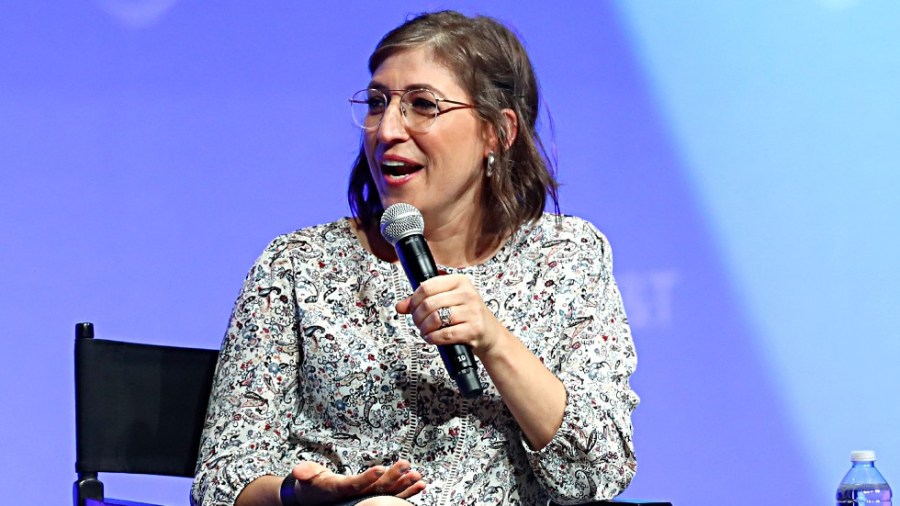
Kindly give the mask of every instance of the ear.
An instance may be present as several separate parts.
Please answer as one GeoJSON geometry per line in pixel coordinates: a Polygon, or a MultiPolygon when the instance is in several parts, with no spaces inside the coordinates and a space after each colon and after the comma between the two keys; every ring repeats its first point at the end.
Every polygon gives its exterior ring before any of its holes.
{"type": "Polygon", "coordinates": [[[518,117],[514,110],[507,108],[502,111],[505,118],[507,135],[506,142],[504,148],[507,150],[511,148],[517,137],[518,131],[518,117]]]}
{"type": "MultiPolygon", "coordinates": [[[[507,150],[513,145],[518,133],[518,119],[514,110],[507,108],[501,111],[503,119],[505,130],[507,134],[504,145],[504,149],[507,150]]],[[[485,156],[490,152],[497,152],[499,146],[500,140],[495,129],[492,124],[487,124],[485,131],[485,142],[486,146],[485,156]]]]}

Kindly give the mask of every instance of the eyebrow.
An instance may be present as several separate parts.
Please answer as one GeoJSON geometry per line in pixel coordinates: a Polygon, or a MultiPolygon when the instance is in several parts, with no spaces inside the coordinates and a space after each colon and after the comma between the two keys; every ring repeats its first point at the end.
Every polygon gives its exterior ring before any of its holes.
{"type": "MultiPolygon", "coordinates": [[[[412,83],[403,88],[406,91],[420,89],[426,89],[433,92],[438,95],[442,97],[446,97],[446,94],[439,89],[433,86],[426,83],[412,83]]],[[[388,90],[389,87],[379,82],[375,81],[370,81],[368,88],[376,89],[381,90],[388,90]]]]}

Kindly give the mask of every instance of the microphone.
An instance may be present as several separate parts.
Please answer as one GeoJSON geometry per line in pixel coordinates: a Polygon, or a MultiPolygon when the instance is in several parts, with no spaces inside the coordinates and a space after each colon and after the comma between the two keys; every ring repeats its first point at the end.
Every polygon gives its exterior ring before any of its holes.
{"type": "MultiPolygon", "coordinates": [[[[410,204],[398,203],[390,206],[385,210],[380,222],[381,233],[385,239],[395,247],[399,259],[414,291],[423,282],[438,275],[436,265],[424,237],[424,220],[419,210],[410,204]]],[[[458,386],[461,395],[466,398],[476,397],[483,392],[477,373],[477,366],[470,346],[459,344],[437,345],[445,367],[458,386]]]]}

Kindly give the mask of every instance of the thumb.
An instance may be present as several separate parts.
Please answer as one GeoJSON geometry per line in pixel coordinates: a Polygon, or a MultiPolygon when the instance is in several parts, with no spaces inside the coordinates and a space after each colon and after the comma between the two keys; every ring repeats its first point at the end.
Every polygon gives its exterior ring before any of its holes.
{"type": "Polygon", "coordinates": [[[408,297],[396,303],[395,308],[398,313],[403,314],[411,314],[411,307],[410,309],[411,302],[411,297],[408,297]]]}
{"type": "Polygon", "coordinates": [[[295,465],[291,472],[295,479],[302,482],[311,480],[322,473],[327,471],[327,468],[315,462],[305,461],[295,465]]]}

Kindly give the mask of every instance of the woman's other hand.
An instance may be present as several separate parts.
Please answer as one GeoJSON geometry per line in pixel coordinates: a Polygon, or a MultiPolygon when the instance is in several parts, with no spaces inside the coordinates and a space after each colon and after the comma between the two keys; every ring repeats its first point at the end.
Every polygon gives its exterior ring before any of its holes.
{"type": "MultiPolygon", "coordinates": [[[[294,467],[291,472],[296,481],[295,493],[298,503],[305,505],[319,505],[366,495],[380,494],[405,499],[413,496],[425,489],[426,485],[418,471],[412,470],[409,462],[401,459],[389,467],[375,466],[357,475],[342,475],[334,473],[316,462],[304,461],[294,467]]],[[[263,476],[249,483],[236,499],[236,506],[273,506],[280,505],[280,491],[281,479],[275,476],[263,476]]]]}
{"type": "Polygon", "coordinates": [[[318,463],[312,462],[303,462],[292,468],[292,475],[297,481],[296,488],[298,503],[306,505],[321,504],[354,497],[372,494],[390,495],[405,499],[423,491],[426,485],[418,471],[412,470],[409,462],[401,459],[389,467],[375,466],[357,475],[343,475],[334,473],[318,463]]]}

